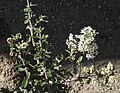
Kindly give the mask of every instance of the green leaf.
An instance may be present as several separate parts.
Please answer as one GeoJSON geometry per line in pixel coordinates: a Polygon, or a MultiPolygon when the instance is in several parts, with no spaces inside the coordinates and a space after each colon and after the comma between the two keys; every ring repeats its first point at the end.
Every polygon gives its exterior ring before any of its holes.
{"type": "Polygon", "coordinates": [[[28,83],[28,78],[26,77],[24,77],[24,79],[22,83],[22,87],[25,88],[27,87],[28,83]]]}
{"type": "Polygon", "coordinates": [[[49,36],[50,35],[45,35],[46,40],[49,36]]]}
{"type": "Polygon", "coordinates": [[[30,79],[31,74],[32,73],[28,72],[26,74],[28,79],[29,77],[30,79]]]}
{"type": "Polygon", "coordinates": [[[24,7],[24,12],[31,12],[31,8],[29,7],[25,8],[24,7]]]}
{"type": "Polygon", "coordinates": [[[35,30],[34,34],[37,34],[41,32],[39,28],[34,28],[34,32],[35,30]]]}
{"type": "Polygon", "coordinates": [[[29,18],[30,17],[26,15],[25,18],[25,20],[28,20],[29,18]]]}
{"type": "Polygon", "coordinates": [[[67,52],[70,54],[70,51],[68,50],[64,50],[67,52]]]}
{"type": "Polygon", "coordinates": [[[41,87],[42,86],[46,85],[46,81],[39,82],[41,83],[41,87]]]}
{"type": "Polygon", "coordinates": [[[37,6],[37,4],[32,4],[30,1],[30,6],[33,7],[33,6],[37,6]]]}
{"type": "Polygon", "coordinates": [[[27,24],[29,21],[29,19],[26,19],[24,22],[24,24],[27,24]]]}
{"type": "Polygon", "coordinates": [[[22,64],[15,64],[14,68],[15,66],[15,70],[16,69],[22,66],[22,64]]]}
{"type": "Polygon", "coordinates": [[[28,8],[24,8],[24,12],[28,12],[28,8]]]}
{"type": "Polygon", "coordinates": [[[50,58],[50,55],[46,54],[44,55],[48,58],[50,58]]]}
{"type": "Polygon", "coordinates": [[[28,16],[28,13],[24,13],[25,16],[28,16]]]}
{"type": "Polygon", "coordinates": [[[70,56],[69,56],[65,58],[65,61],[70,60],[70,56]]]}
{"type": "Polygon", "coordinates": [[[55,81],[54,79],[54,83],[58,83],[58,78],[56,77],[54,77],[55,81]]]}
{"type": "Polygon", "coordinates": [[[28,93],[27,89],[23,89],[23,93],[28,93]]]}
{"type": "Polygon", "coordinates": [[[38,51],[35,55],[34,53],[34,60],[38,60],[40,57],[40,53],[38,51]]]}
{"type": "Polygon", "coordinates": [[[33,93],[32,89],[31,91],[30,89],[29,93],[33,93]]]}
{"type": "Polygon", "coordinates": [[[52,77],[52,73],[50,69],[48,69],[47,74],[47,75],[49,78],[52,77]]]}
{"type": "Polygon", "coordinates": [[[77,62],[79,66],[82,61],[83,57],[83,56],[80,56],[77,61],[77,62]]]}
{"type": "Polygon", "coordinates": [[[39,52],[45,52],[46,50],[44,48],[40,48],[39,52]]]}
{"type": "Polygon", "coordinates": [[[42,31],[46,28],[40,26],[39,28],[41,32],[42,31]]]}
{"type": "Polygon", "coordinates": [[[21,71],[25,71],[25,68],[20,67],[19,69],[18,67],[18,71],[23,72],[21,71]]]}
{"type": "Polygon", "coordinates": [[[36,86],[37,85],[39,81],[38,80],[34,80],[34,85],[36,86]]]}

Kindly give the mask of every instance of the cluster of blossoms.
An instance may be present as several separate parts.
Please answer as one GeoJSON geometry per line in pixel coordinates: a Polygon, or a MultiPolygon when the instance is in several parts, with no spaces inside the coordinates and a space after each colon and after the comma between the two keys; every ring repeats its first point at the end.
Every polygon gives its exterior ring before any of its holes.
{"type": "Polygon", "coordinates": [[[109,62],[106,68],[101,68],[101,70],[100,74],[107,76],[114,74],[113,73],[114,68],[112,63],[110,62],[109,62]]]}
{"type": "Polygon", "coordinates": [[[7,42],[10,47],[10,56],[16,56],[21,53],[20,52],[20,51],[26,49],[28,45],[28,42],[24,42],[24,41],[20,39],[22,39],[22,35],[19,33],[14,36],[12,34],[12,37],[9,37],[7,40],[7,42]]]}
{"type": "Polygon", "coordinates": [[[72,49],[70,50],[75,49],[75,51],[77,47],[77,43],[76,38],[75,40],[72,33],[71,33],[70,32],[69,37],[66,41],[66,43],[69,49],[72,49]]]}
{"type": "Polygon", "coordinates": [[[97,48],[98,50],[98,47],[96,43],[95,42],[95,37],[98,33],[89,26],[88,27],[84,27],[81,31],[80,35],[74,35],[71,33],[70,32],[69,37],[66,41],[66,45],[67,44],[69,50],[70,48],[71,52],[72,50],[83,53],[84,54],[86,54],[86,58],[89,60],[90,59],[94,59],[98,53],[97,48]]]}
{"type": "Polygon", "coordinates": [[[87,75],[94,73],[95,69],[94,65],[93,65],[89,67],[83,67],[82,71],[81,72],[84,76],[87,75]]]}
{"type": "Polygon", "coordinates": [[[95,84],[95,82],[98,82],[98,85],[100,83],[105,84],[106,82],[106,85],[110,85],[110,86],[115,83],[117,82],[116,76],[113,74],[115,74],[114,71],[114,67],[112,63],[110,61],[107,65],[107,67],[104,67],[102,68],[98,71],[97,71],[100,76],[101,77],[98,76],[97,78],[93,78],[91,81],[91,84],[95,84]]]}
{"type": "Polygon", "coordinates": [[[28,45],[28,43],[23,41],[23,39],[20,44],[20,42],[16,45],[18,49],[26,49],[28,45]]]}
{"type": "Polygon", "coordinates": [[[23,36],[19,33],[17,33],[14,37],[13,34],[11,38],[10,36],[7,40],[7,43],[9,44],[13,44],[12,43],[17,41],[21,39],[22,37],[23,36]]]}

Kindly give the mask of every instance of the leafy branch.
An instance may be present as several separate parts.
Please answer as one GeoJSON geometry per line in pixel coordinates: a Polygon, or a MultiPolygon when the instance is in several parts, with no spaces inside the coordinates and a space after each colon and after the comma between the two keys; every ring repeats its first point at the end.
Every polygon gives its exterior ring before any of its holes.
{"type": "Polygon", "coordinates": [[[43,32],[45,28],[41,26],[42,22],[48,22],[44,19],[47,17],[42,15],[38,17],[40,18],[34,20],[35,14],[33,14],[32,9],[33,6],[36,6],[36,4],[33,4],[28,1],[30,0],[27,0],[27,5],[25,9],[24,7],[25,19],[24,23],[26,26],[26,28],[30,33],[26,35],[27,39],[25,40],[22,39],[25,37],[22,37],[21,33],[19,33],[15,35],[13,35],[7,39],[8,44],[10,48],[10,56],[16,57],[15,58],[19,61],[17,62],[19,63],[15,64],[15,68],[22,74],[23,74],[24,78],[19,88],[18,92],[31,93],[47,93],[45,92],[52,93],[65,93],[65,88],[67,88],[65,84],[63,83],[63,79],[62,77],[66,76],[67,74],[65,76],[66,71],[67,70],[63,70],[63,68],[61,65],[61,63],[64,59],[61,60],[61,57],[57,58],[58,57],[53,57],[51,56],[51,52],[48,51],[49,44],[47,40],[49,36],[50,35],[43,34],[43,32]]]}

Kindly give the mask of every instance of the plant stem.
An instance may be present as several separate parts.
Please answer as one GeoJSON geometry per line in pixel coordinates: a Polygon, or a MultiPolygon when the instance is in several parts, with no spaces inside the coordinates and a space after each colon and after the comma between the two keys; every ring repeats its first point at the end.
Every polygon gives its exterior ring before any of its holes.
{"type": "Polygon", "coordinates": [[[79,71],[78,75],[79,74],[78,76],[80,77],[81,76],[81,72],[82,64],[80,63],[78,67],[79,71]]]}
{"type": "MultiPolygon", "coordinates": [[[[29,21],[29,28],[32,39],[32,45],[35,46],[35,41],[33,37],[33,26],[31,20],[31,15],[28,11],[29,21]]],[[[45,78],[47,82],[48,93],[52,93],[51,88],[50,90],[50,85],[48,79],[46,71],[45,72],[45,78]]],[[[41,39],[42,41],[41,33],[40,31],[39,35],[39,39],[38,43],[39,41],[39,45],[42,49],[42,44],[41,39]]],[[[29,0],[27,0],[27,7],[30,7],[29,0]]],[[[37,60],[37,64],[40,64],[40,62],[41,61],[37,60]]],[[[45,68],[45,70],[46,70],[46,69],[45,68]]]]}
{"type": "Polygon", "coordinates": [[[39,44],[41,48],[42,46],[41,38],[42,40],[41,31],[39,34],[39,44]]]}
{"type": "MultiPolygon", "coordinates": [[[[31,15],[28,11],[29,23],[29,27],[28,27],[31,35],[32,41],[32,45],[35,46],[35,42],[33,38],[33,26],[31,20],[31,15]]],[[[30,7],[29,0],[27,0],[27,7],[30,7]]]]}
{"type": "MultiPolygon", "coordinates": [[[[48,92],[51,93],[52,93],[48,79],[48,77],[46,72],[45,70],[45,77],[47,84],[48,92]]],[[[42,47],[42,41],[41,43],[42,37],[40,36],[42,36],[40,31],[39,35],[39,39],[38,43],[39,41],[39,46],[42,47]]],[[[37,62],[38,63],[40,63],[38,59],[37,62]]],[[[46,70],[46,68],[44,69],[46,70]]],[[[43,58],[43,57],[42,56],[42,58],[43,58]]]]}
{"type": "Polygon", "coordinates": [[[45,72],[45,78],[47,82],[47,86],[48,90],[49,93],[52,93],[50,86],[47,75],[46,70],[45,72]]]}
{"type": "Polygon", "coordinates": [[[20,54],[19,56],[18,56],[20,60],[21,60],[23,65],[25,66],[25,64],[24,60],[21,56],[20,54]]]}

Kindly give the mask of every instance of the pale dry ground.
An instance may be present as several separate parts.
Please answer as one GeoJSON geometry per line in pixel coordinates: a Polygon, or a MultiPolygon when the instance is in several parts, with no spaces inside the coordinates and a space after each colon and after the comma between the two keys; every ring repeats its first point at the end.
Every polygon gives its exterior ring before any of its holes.
{"type": "MultiPolygon", "coordinates": [[[[99,68],[100,66],[100,68],[107,65],[109,61],[110,61],[113,63],[115,70],[115,75],[117,79],[117,83],[110,87],[106,86],[97,86],[88,84],[84,84],[83,87],[79,81],[76,81],[78,82],[73,81],[69,84],[72,85],[71,91],[68,93],[120,93],[120,59],[112,59],[110,60],[110,59],[108,60],[106,60],[96,61],[96,67],[99,68]]],[[[88,61],[88,62],[85,63],[88,65],[88,66],[92,64],[92,63],[88,61]]]]}

